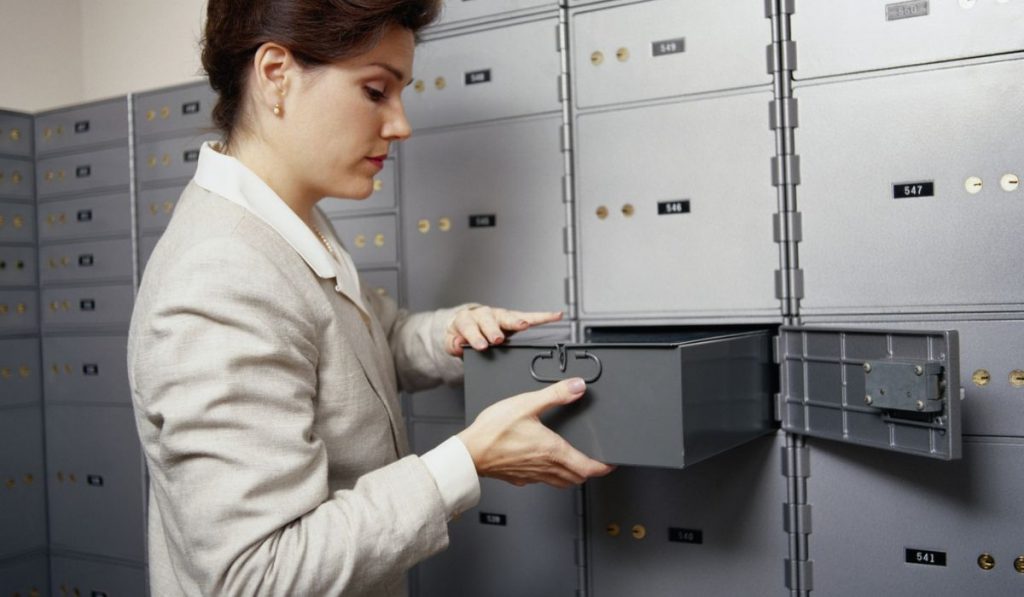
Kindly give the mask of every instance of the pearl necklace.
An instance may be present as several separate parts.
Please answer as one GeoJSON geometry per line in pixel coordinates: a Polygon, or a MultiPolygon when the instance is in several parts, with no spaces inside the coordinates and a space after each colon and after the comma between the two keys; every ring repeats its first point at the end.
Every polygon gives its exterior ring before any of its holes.
{"type": "Polygon", "coordinates": [[[333,248],[331,244],[324,234],[314,225],[310,223],[310,227],[315,233],[317,235],[329,254],[334,255],[335,253],[333,248]]]}

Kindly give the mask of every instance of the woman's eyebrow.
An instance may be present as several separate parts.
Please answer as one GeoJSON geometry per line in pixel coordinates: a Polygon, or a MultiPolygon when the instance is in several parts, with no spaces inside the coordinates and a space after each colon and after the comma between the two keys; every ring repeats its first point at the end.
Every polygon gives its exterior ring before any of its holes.
{"type": "Polygon", "coordinates": [[[370,63],[369,67],[370,66],[376,66],[382,68],[386,70],[390,73],[400,82],[406,80],[405,74],[399,69],[389,64],[381,62],[370,63]]]}

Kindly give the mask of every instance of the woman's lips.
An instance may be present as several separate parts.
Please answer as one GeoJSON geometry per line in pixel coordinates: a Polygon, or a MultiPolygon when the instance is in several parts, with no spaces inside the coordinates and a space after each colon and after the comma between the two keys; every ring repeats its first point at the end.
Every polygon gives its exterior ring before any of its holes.
{"type": "Polygon", "coordinates": [[[375,156],[373,157],[368,157],[367,160],[374,164],[378,169],[382,169],[386,156],[375,156]]]}

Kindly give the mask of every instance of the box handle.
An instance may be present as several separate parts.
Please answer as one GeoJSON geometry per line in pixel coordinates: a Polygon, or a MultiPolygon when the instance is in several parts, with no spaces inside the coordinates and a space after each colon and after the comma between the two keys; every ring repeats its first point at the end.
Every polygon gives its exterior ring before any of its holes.
{"type": "MultiPolygon", "coordinates": [[[[553,378],[541,375],[537,373],[535,368],[538,361],[543,360],[553,360],[555,357],[555,350],[550,350],[545,352],[535,355],[531,361],[530,368],[531,377],[538,382],[547,383],[554,383],[562,380],[560,378],[553,378]]],[[[595,362],[597,366],[597,372],[583,380],[587,383],[593,383],[599,379],[603,371],[603,365],[599,358],[594,354],[584,350],[582,353],[577,352],[574,357],[578,360],[591,360],[595,362]]],[[[568,365],[565,346],[561,344],[557,346],[559,367],[560,372],[565,373],[568,365]]]]}

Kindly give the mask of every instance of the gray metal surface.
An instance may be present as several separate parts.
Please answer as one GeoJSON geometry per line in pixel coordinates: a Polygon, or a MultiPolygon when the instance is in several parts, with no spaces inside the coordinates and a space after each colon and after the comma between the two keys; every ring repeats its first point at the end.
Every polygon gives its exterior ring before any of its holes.
{"type": "Polygon", "coordinates": [[[34,338],[23,339],[0,339],[0,407],[24,404],[37,404],[41,398],[39,348],[39,340],[34,338]]]}
{"type": "Polygon", "coordinates": [[[150,257],[160,237],[160,233],[154,234],[150,233],[140,237],[138,242],[139,262],[139,268],[140,272],[144,271],[150,257]]]}
{"type": "Polygon", "coordinates": [[[2,158],[0,162],[0,197],[8,199],[32,200],[34,196],[35,167],[33,161],[14,158],[2,158]]]}
{"type": "Polygon", "coordinates": [[[132,405],[127,373],[127,337],[115,336],[63,337],[47,337],[42,340],[43,384],[47,404],[68,403],[72,404],[97,403],[132,405]]]}
{"type": "Polygon", "coordinates": [[[124,97],[93,103],[88,105],[51,111],[36,116],[34,125],[35,131],[35,144],[37,156],[59,151],[71,150],[90,145],[106,143],[128,138],[128,122],[127,103],[124,97]]]}
{"type": "Polygon", "coordinates": [[[59,556],[53,556],[51,560],[51,580],[55,596],[110,597],[141,597],[147,595],[147,577],[145,568],[121,565],[99,561],[59,556]]]}
{"type": "Polygon", "coordinates": [[[100,283],[110,281],[130,280],[132,275],[131,238],[113,240],[106,240],[44,246],[39,251],[40,283],[44,286],[58,283],[81,282],[100,283]]]}
{"type": "Polygon", "coordinates": [[[728,89],[771,84],[772,78],[765,70],[765,47],[772,42],[771,22],[765,18],[764,0],[699,0],[684,2],[676,0],[655,0],[589,8],[573,12],[571,24],[574,38],[572,51],[577,105],[582,108],[728,89]]]}
{"type": "Polygon", "coordinates": [[[166,187],[146,188],[137,192],[137,214],[140,230],[144,233],[161,233],[167,226],[173,214],[174,209],[186,185],[181,184],[166,187]]]}
{"type": "Polygon", "coordinates": [[[1024,59],[983,64],[964,65],[908,74],[868,77],[834,83],[799,86],[794,92],[800,103],[800,126],[796,133],[801,155],[800,209],[803,213],[803,237],[799,255],[806,279],[802,314],[886,313],[1020,310],[1024,305],[1024,282],[1015,273],[1020,257],[1019,231],[1024,227],[1024,212],[1020,208],[1024,190],[1003,190],[1001,182],[1004,175],[1024,176],[1019,156],[1022,148],[1021,136],[1007,123],[1015,121],[1024,100],[1024,87],[1016,83],[1024,76],[1024,59]],[[916,192],[922,183],[933,183],[935,195],[894,199],[894,190],[916,192]],[[982,186],[975,186],[970,177],[979,177],[982,186]]]}
{"type": "Polygon", "coordinates": [[[333,218],[331,222],[340,240],[357,266],[398,265],[398,228],[397,217],[392,215],[350,218],[333,218]]]}
{"type": "Polygon", "coordinates": [[[194,175],[199,156],[200,148],[205,141],[213,141],[219,139],[219,133],[208,133],[194,132],[179,137],[137,144],[135,152],[137,181],[142,186],[165,181],[190,179],[194,175]]]}
{"type": "Polygon", "coordinates": [[[462,0],[446,0],[438,25],[448,25],[454,23],[513,16],[545,9],[553,10],[558,9],[558,0],[492,0],[485,2],[462,0]]]}
{"type": "Polygon", "coordinates": [[[198,83],[134,95],[134,130],[137,137],[143,137],[212,127],[211,118],[212,110],[216,102],[216,95],[205,80],[198,83]]]}
{"type": "Polygon", "coordinates": [[[116,407],[50,405],[46,413],[46,437],[50,536],[52,547],[143,562],[145,558],[144,537],[142,458],[132,408],[120,406],[116,407]]]}
{"type": "Polygon", "coordinates": [[[36,209],[34,205],[9,202],[0,202],[0,243],[31,243],[35,241],[35,217],[36,209]]]}
{"type": "MultiPolygon", "coordinates": [[[[577,534],[576,493],[572,490],[562,490],[536,485],[519,488],[499,481],[482,479],[480,504],[449,524],[450,545],[447,550],[420,564],[416,570],[416,597],[576,597],[577,569],[575,563],[577,534]],[[485,524],[480,521],[483,514],[488,521],[499,522],[503,516],[504,524],[485,524]]],[[[414,449],[419,454],[431,449],[461,429],[459,424],[416,422],[413,426],[414,449]]]]}
{"type": "Polygon", "coordinates": [[[33,121],[31,116],[12,112],[0,111],[0,154],[27,157],[31,158],[33,154],[32,140],[33,130],[33,121]]]}
{"type": "Polygon", "coordinates": [[[0,504],[0,527],[3,531],[0,535],[0,558],[47,547],[45,476],[42,431],[42,414],[38,407],[0,409],[0,504]]]}
{"type": "Polygon", "coordinates": [[[50,198],[89,191],[116,190],[127,189],[130,169],[127,144],[123,146],[100,150],[88,150],[77,154],[39,159],[36,166],[37,194],[40,201],[50,198]]]}
{"type": "Polygon", "coordinates": [[[796,41],[798,66],[794,76],[799,79],[944,61],[1024,50],[1024,5],[1006,0],[941,0],[901,2],[893,0],[843,0],[828,2],[797,0],[791,20],[792,37],[796,41]]]}
{"type": "Polygon", "coordinates": [[[773,427],[771,397],[773,369],[769,334],[765,332],[714,336],[677,344],[601,344],[491,347],[486,353],[468,352],[465,356],[466,421],[471,422],[484,408],[505,397],[542,388],[561,379],[580,377],[588,381],[586,396],[573,404],[551,410],[542,418],[548,426],[590,457],[613,464],[683,468],[769,433],[773,427]]]}
{"type": "Polygon", "coordinates": [[[412,88],[405,91],[403,98],[410,123],[415,128],[429,128],[555,111],[560,108],[558,95],[559,57],[555,33],[556,19],[538,21],[426,41],[417,47],[415,81],[412,88]],[[474,80],[474,73],[489,72],[486,81],[467,84],[467,80],[474,80]]]}
{"type": "Polygon", "coordinates": [[[465,418],[464,392],[461,386],[455,387],[442,386],[413,394],[408,398],[409,410],[412,416],[418,418],[452,418],[461,420],[465,418]]]}
{"type": "Polygon", "coordinates": [[[40,300],[42,315],[42,325],[44,332],[84,330],[100,327],[123,327],[129,324],[133,302],[133,291],[131,283],[114,285],[81,287],[51,288],[42,290],[40,300]]]}
{"type": "Polygon", "coordinates": [[[7,595],[17,595],[27,597],[38,597],[49,594],[47,590],[49,583],[47,557],[45,552],[15,559],[5,560],[0,560],[0,594],[7,595]]]}
{"type": "Polygon", "coordinates": [[[881,459],[876,452],[824,442],[810,441],[810,474],[807,481],[814,526],[809,538],[813,569],[814,593],[838,597],[872,595],[919,595],[959,597],[965,595],[1020,595],[1024,576],[1014,569],[1014,559],[1024,555],[1024,526],[1020,513],[1020,496],[1024,491],[1024,444],[1020,440],[974,439],[964,439],[964,460],[956,462],[937,462],[896,454],[881,459]],[[946,565],[929,565],[932,558],[923,553],[924,564],[917,561],[917,553],[927,550],[946,553],[946,565]],[[981,554],[991,554],[995,567],[989,571],[978,567],[981,554]],[[909,549],[914,563],[906,562],[909,549]]]}
{"type": "Polygon", "coordinates": [[[5,287],[9,288],[18,287],[35,286],[36,280],[36,251],[33,247],[13,246],[0,246],[0,288],[5,287]]]}
{"type": "Polygon", "coordinates": [[[385,269],[383,270],[366,270],[360,272],[361,283],[377,294],[389,296],[397,302],[400,298],[399,279],[399,272],[394,269],[385,269]]]}
{"type": "Polygon", "coordinates": [[[401,173],[405,286],[408,306],[414,310],[446,307],[468,301],[525,310],[559,310],[565,307],[564,282],[567,273],[563,250],[564,206],[562,202],[562,160],[557,117],[420,134],[403,144],[401,173]],[[470,226],[487,219],[474,216],[493,216],[493,226],[470,226]]]}
{"type": "Polygon", "coordinates": [[[779,303],[775,295],[774,272],[780,266],[771,223],[777,207],[769,163],[774,153],[774,138],[767,121],[768,93],[752,93],[628,110],[584,115],[578,118],[576,171],[580,246],[580,301],[582,316],[640,315],[647,317],[670,314],[706,317],[725,315],[779,318],[779,303]],[[672,209],[684,200],[690,212],[672,209]]]}
{"type": "Polygon", "coordinates": [[[38,295],[37,291],[21,290],[10,291],[0,290],[0,334],[22,333],[36,331],[38,327],[37,307],[38,295]]]}
{"type": "Polygon", "coordinates": [[[956,331],[911,331],[809,327],[782,327],[779,342],[779,357],[781,372],[782,427],[789,432],[946,460],[959,458],[961,445],[961,412],[958,335],[956,331]],[[898,408],[879,395],[887,387],[892,394],[892,385],[878,384],[874,380],[884,372],[875,365],[880,363],[922,369],[922,374],[916,377],[923,383],[936,384],[937,404],[935,409],[918,407],[917,411],[898,408]],[[929,375],[929,369],[935,369],[936,377],[929,375]]]}
{"type": "Polygon", "coordinates": [[[127,193],[96,196],[43,203],[38,206],[38,216],[39,236],[41,243],[115,235],[127,235],[131,232],[130,199],[127,193]]]}
{"type": "Polygon", "coordinates": [[[706,596],[783,595],[782,571],[787,552],[787,538],[783,530],[783,507],[787,495],[780,460],[782,435],[761,439],[683,471],[622,467],[605,478],[591,480],[587,485],[589,594],[595,597],[702,595],[706,596]]]}
{"type": "MultiPolygon", "coordinates": [[[[851,328],[865,327],[920,330],[925,329],[955,329],[959,337],[961,382],[965,395],[962,405],[962,430],[965,435],[1000,436],[1024,436],[1024,411],[1020,408],[1024,400],[1024,358],[1024,320],[999,320],[993,321],[937,319],[917,322],[875,320],[871,321],[843,323],[842,327],[851,328]]],[[[806,323],[815,325],[819,323],[816,319],[808,319],[806,323]]]]}
{"type": "Polygon", "coordinates": [[[368,198],[355,200],[342,198],[333,198],[329,197],[322,199],[317,206],[330,217],[345,215],[374,210],[385,210],[394,209],[397,204],[396,171],[397,167],[394,160],[390,159],[385,161],[383,170],[374,178],[374,191],[368,198]]]}

